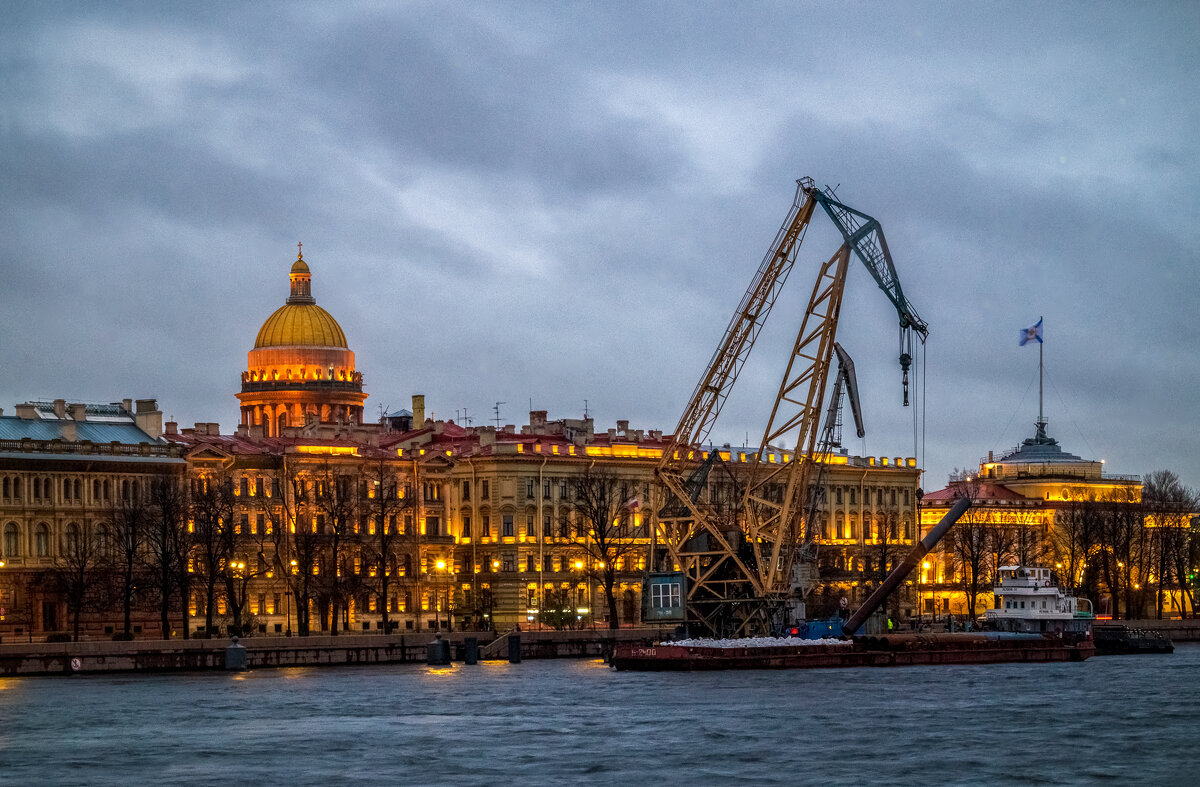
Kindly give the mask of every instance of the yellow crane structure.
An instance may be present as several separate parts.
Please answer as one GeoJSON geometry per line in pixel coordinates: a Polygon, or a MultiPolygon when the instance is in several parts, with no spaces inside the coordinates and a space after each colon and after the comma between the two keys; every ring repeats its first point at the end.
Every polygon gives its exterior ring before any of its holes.
{"type": "MultiPolygon", "coordinates": [[[[659,514],[656,537],[685,579],[687,619],[712,635],[735,636],[777,631],[787,624],[789,601],[798,600],[799,555],[816,540],[810,522],[817,446],[820,413],[827,385],[850,255],[858,256],[897,309],[900,322],[900,361],[903,372],[904,404],[908,405],[908,372],[912,358],[914,333],[923,343],[929,331],[903,294],[878,221],[838,201],[831,190],[817,188],[811,178],[799,179],[792,207],[752,280],[685,409],[656,471],[666,502],[659,514]],[[734,500],[712,493],[706,480],[719,458],[719,449],[712,448],[705,457],[705,445],[738,376],[787,279],[818,204],[837,225],[845,241],[835,254],[821,265],[759,447],[733,478],[734,500]],[[775,448],[786,435],[794,435],[795,451],[783,452],[775,448]]],[[[816,565],[804,569],[810,576],[816,565]]]]}

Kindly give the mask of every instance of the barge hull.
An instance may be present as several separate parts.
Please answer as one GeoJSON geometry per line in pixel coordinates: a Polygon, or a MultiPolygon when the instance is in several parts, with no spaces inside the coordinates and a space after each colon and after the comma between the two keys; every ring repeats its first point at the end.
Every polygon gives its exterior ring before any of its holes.
{"type": "Polygon", "coordinates": [[[857,643],[844,646],[807,646],[782,648],[712,648],[663,645],[646,646],[620,645],[614,653],[610,663],[618,670],[657,671],[688,671],[742,669],[802,669],[917,666],[922,665],[1067,662],[1083,661],[1096,653],[1091,641],[1070,644],[1046,640],[990,643],[983,645],[973,643],[968,647],[940,647],[936,646],[894,649],[869,648],[857,643]]]}

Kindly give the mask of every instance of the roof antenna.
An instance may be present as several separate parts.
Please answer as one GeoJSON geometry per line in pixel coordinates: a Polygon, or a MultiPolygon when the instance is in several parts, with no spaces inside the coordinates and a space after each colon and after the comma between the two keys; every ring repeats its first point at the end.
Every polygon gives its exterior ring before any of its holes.
{"type": "Polygon", "coordinates": [[[588,404],[588,400],[586,399],[583,401],[585,402],[584,415],[584,420],[587,420],[589,417],[588,404]]]}
{"type": "Polygon", "coordinates": [[[499,430],[500,428],[501,417],[500,416],[500,405],[507,403],[502,401],[497,401],[493,408],[495,414],[494,419],[496,423],[496,429],[499,430]]]}

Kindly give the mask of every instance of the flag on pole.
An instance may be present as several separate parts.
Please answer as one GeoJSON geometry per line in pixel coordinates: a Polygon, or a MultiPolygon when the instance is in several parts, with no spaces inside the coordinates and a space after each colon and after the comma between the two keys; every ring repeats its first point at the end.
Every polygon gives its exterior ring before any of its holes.
{"type": "Polygon", "coordinates": [[[1043,343],[1043,320],[1039,319],[1038,323],[1031,327],[1020,330],[1020,346],[1024,346],[1028,343],[1034,341],[1039,343],[1043,343]]]}

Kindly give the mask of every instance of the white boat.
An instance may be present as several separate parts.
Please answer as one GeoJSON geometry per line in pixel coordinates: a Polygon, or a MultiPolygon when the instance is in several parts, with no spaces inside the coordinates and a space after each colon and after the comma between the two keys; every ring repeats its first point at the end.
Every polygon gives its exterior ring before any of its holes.
{"type": "Polygon", "coordinates": [[[1088,634],[1095,617],[1089,600],[1066,595],[1058,587],[1049,568],[1017,566],[1000,566],[998,581],[994,588],[995,606],[985,612],[985,619],[989,628],[1002,631],[1033,633],[1063,633],[1088,634]]]}

